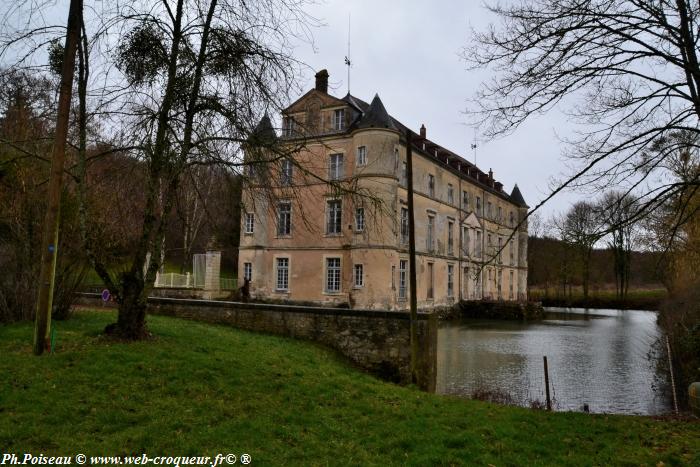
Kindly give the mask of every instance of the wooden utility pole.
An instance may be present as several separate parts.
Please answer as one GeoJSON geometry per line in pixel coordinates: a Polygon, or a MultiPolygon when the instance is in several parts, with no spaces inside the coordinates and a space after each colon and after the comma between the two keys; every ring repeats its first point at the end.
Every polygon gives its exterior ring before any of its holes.
{"type": "Polygon", "coordinates": [[[407,128],[406,135],[407,183],[407,195],[409,231],[409,282],[410,316],[410,336],[411,376],[413,384],[418,382],[418,371],[417,367],[418,351],[417,322],[417,311],[416,258],[414,205],[413,198],[412,144],[412,132],[407,128]]]}
{"type": "Polygon", "coordinates": [[[67,32],[64,50],[57,116],[47,197],[47,209],[44,221],[42,241],[40,274],[38,284],[38,293],[36,309],[34,341],[33,349],[35,355],[40,355],[50,347],[50,339],[51,315],[59,234],[60,202],[62,187],[62,175],[64,168],[66,142],[68,130],[71,99],[75,65],[75,56],[80,34],[83,4],[83,0],[71,0],[67,25],[67,32]]]}
{"type": "Polygon", "coordinates": [[[549,379],[548,366],[547,357],[545,356],[543,357],[544,369],[545,382],[546,394],[546,407],[548,411],[552,411],[551,403],[549,383],[549,379]]]}

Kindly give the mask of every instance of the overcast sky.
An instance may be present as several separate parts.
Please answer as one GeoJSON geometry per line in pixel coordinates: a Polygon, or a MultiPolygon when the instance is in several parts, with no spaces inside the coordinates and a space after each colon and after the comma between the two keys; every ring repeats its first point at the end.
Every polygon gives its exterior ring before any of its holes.
{"type": "MultiPolygon", "coordinates": [[[[516,182],[529,205],[534,206],[548,194],[552,177],[560,177],[568,170],[561,155],[564,145],[559,141],[572,129],[559,111],[529,122],[510,135],[494,141],[485,141],[468,126],[468,118],[464,113],[469,98],[473,96],[481,81],[490,77],[483,71],[469,71],[466,64],[460,57],[461,50],[469,43],[471,28],[482,30],[497,19],[484,8],[480,0],[320,0],[306,10],[325,25],[313,30],[314,44],[299,44],[294,55],[309,66],[303,85],[304,93],[313,87],[315,71],[326,68],[330,74],[329,86],[331,94],[341,97],[347,93],[347,69],[344,64],[348,37],[348,14],[351,14],[351,93],[368,102],[378,93],[389,113],[416,132],[425,123],[428,138],[474,162],[474,152],[469,148],[477,137],[476,163],[483,171],[492,169],[496,178],[509,193],[516,182]]],[[[571,202],[586,195],[574,194],[561,194],[544,206],[543,214],[546,219],[553,213],[565,211],[571,202]]],[[[61,0],[52,10],[63,23],[67,10],[67,0],[61,0]]]]}
{"type": "MultiPolygon", "coordinates": [[[[342,98],[347,92],[347,68],[343,65],[347,47],[348,14],[351,14],[351,94],[369,102],[377,92],[390,114],[415,131],[425,124],[428,138],[474,162],[474,155],[470,147],[475,135],[464,112],[469,98],[473,96],[481,81],[488,77],[484,72],[469,71],[459,53],[469,41],[471,28],[483,29],[496,20],[482,5],[481,1],[425,0],[326,0],[308,10],[313,15],[326,25],[314,31],[315,52],[310,45],[299,46],[295,54],[314,70],[327,69],[330,74],[330,93],[342,98]]],[[[477,136],[477,165],[485,171],[492,167],[495,176],[508,192],[517,183],[529,205],[533,206],[548,193],[550,179],[567,171],[561,156],[563,146],[559,141],[570,129],[560,113],[554,113],[528,123],[511,135],[494,141],[484,141],[477,136]]],[[[556,198],[543,208],[545,217],[556,211],[562,211],[581,195],[565,194],[556,198]]],[[[306,75],[305,92],[314,86],[313,71],[306,75]]]]}

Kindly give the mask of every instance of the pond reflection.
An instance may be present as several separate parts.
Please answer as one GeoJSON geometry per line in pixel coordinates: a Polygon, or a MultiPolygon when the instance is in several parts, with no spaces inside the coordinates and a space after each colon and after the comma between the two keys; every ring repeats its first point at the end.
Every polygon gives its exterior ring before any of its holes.
{"type": "Polygon", "coordinates": [[[532,323],[484,320],[466,320],[441,323],[438,331],[436,392],[470,397],[477,390],[505,392],[519,404],[526,406],[533,400],[545,401],[542,356],[548,356],[551,388],[556,410],[582,410],[583,404],[588,404],[592,412],[639,414],[659,414],[671,411],[669,401],[652,388],[659,383],[654,366],[653,345],[660,333],[654,312],[643,311],[593,310],[548,308],[544,321],[532,323]]]}

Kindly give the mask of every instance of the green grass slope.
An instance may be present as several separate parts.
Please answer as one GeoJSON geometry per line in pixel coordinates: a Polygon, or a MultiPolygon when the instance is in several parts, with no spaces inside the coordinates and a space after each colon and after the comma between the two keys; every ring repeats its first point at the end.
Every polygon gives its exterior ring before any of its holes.
{"type": "Polygon", "coordinates": [[[0,452],[64,455],[183,455],[250,454],[254,465],[551,465],[700,465],[700,424],[638,417],[589,415],[572,413],[548,413],[434,395],[385,383],[354,369],[332,353],[310,343],[165,317],[148,317],[156,340],[132,344],[115,343],[99,338],[99,333],[114,317],[114,312],[80,312],[70,321],[57,323],[57,354],[38,358],[31,354],[32,325],[28,323],[0,327],[0,452]]]}

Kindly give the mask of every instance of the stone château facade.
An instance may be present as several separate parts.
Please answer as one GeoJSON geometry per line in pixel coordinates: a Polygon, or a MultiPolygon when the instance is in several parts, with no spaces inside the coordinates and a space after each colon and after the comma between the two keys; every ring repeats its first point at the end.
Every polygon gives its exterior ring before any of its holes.
{"type": "MultiPolygon", "coordinates": [[[[347,304],[355,308],[380,309],[404,309],[408,307],[408,220],[406,178],[406,127],[389,115],[377,95],[369,104],[349,94],[341,99],[328,94],[328,74],[324,69],[316,74],[316,86],[283,112],[282,135],[277,135],[268,117],[262,119],[245,151],[250,176],[244,185],[239,258],[239,281],[248,277],[251,297],[316,302],[328,305],[347,304]]],[[[516,185],[509,196],[500,182],[464,159],[428,139],[424,125],[412,139],[418,308],[449,305],[460,299],[525,300],[527,279],[527,224],[521,222],[529,209],[516,185]]]]}

